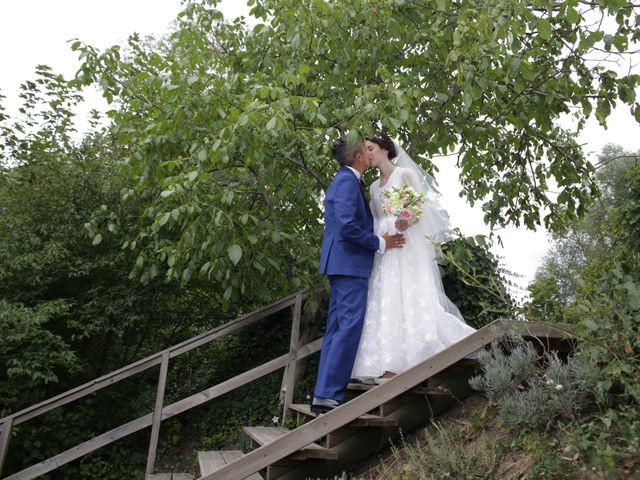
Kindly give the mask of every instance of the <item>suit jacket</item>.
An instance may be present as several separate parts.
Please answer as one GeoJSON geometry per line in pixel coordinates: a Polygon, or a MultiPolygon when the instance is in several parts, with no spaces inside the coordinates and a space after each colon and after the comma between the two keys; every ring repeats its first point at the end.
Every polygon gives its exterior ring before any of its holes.
{"type": "Polygon", "coordinates": [[[375,252],[379,249],[379,238],[373,234],[373,216],[363,193],[356,175],[349,168],[341,167],[326,191],[325,204],[325,228],[323,238],[320,262],[320,273],[328,275],[343,275],[368,278],[371,274],[375,252]]]}

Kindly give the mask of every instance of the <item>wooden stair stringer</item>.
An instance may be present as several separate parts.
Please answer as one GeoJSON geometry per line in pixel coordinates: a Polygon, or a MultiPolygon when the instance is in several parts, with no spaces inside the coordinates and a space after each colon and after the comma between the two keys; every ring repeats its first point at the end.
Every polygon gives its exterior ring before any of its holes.
{"type": "MultiPolygon", "coordinates": [[[[351,435],[346,436],[339,442],[332,446],[331,450],[337,453],[337,460],[331,462],[312,460],[308,460],[290,469],[276,477],[268,477],[268,480],[297,480],[303,478],[330,478],[339,477],[342,472],[347,470],[355,464],[373,456],[391,443],[398,441],[402,435],[426,424],[431,419],[445,411],[456,403],[451,397],[447,398],[440,395],[432,397],[428,395],[411,395],[411,401],[391,413],[387,417],[398,425],[394,427],[366,428],[360,428],[351,435]]],[[[465,378],[452,378],[447,383],[447,387],[455,398],[460,401],[473,393],[465,378]]]]}
{"type": "Polygon", "coordinates": [[[489,344],[494,339],[507,332],[537,337],[565,338],[569,335],[562,330],[549,325],[532,322],[520,322],[497,320],[471,334],[444,350],[373,389],[288,433],[271,443],[264,445],[208,475],[201,477],[197,480],[240,480],[273,464],[302,448],[312,443],[374,409],[380,405],[416,387],[431,377],[489,344]]]}

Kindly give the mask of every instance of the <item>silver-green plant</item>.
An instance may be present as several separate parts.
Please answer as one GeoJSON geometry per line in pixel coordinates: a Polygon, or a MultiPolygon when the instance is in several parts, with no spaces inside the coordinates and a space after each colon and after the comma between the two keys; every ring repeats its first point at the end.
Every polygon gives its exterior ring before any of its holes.
{"type": "Polygon", "coordinates": [[[493,342],[488,350],[482,353],[479,358],[483,372],[470,380],[471,387],[486,394],[492,404],[497,407],[499,417],[506,426],[545,430],[549,430],[559,418],[570,419],[592,404],[606,402],[606,393],[598,393],[596,386],[601,382],[603,374],[599,367],[591,362],[586,356],[578,354],[570,355],[566,361],[560,359],[555,352],[538,353],[532,343],[517,337],[507,337],[493,342]]]}
{"type": "Polygon", "coordinates": [[[469,380],[471,387],[486,394],[492,402],[507,393],[515,391],[526,379],[531,377],[535,371],[535,365],[539,357],[534,347],[528,342],[522,341],[520,337],[508,336],[498,340],[494,340],[488,350],[483,350],[479,355],[479,359],[483,373],[469,380]]]}

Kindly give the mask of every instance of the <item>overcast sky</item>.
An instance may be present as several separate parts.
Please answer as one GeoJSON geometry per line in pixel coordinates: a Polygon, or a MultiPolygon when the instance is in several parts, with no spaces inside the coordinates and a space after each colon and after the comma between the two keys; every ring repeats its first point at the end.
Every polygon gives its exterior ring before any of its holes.
{"type": "MultiPolygon", "coordinates": [[[[0,3],[0,59],[2,67],[0,78],[0,92],[8,98],[3,102],[9,114],[15,113],[18,103],[18,89],[21,82],[33,78],[36,64],[45,64],[69,78],[74,75],[79,64],[75,53],[70,50],[69,40],[75,38],[99,48],[104,48],[117,43],[123,43],[130,34],[136,32],[142,35],[165,33],[181,8],[179,0],[113,0],[109,1],[83,0],[5,0],[0,3]]],[[[531,280],[548,247],[547,235],[544,231],[532,232],[521,229],[510,228],[500,232],[505,248],[494,246],[494,252],[503,257],[507,268],[522,276],[518,283],[525,285],[531,280]]],[[[457,195],[460,190],[454,156],[435,160],[441,172],[436,176],[453,224],[467,234],[488,234],[488,228],[484,225],[479,207],[472,208],[457,195]]],[[[587,153],[594,156],[606,143],[616,143],[630,150],[640,150],[640,128],[625,106],[616,108],[609,120],[609,128],[605,131],[592,120],[579,139],[587,153]]],[[[249,12],[243,0],[223,0],[219,7],[228,19],[249,12]]],[[[102,105],[99,95],[90,93],[84,111],[102,105]]],[[[628,70],[629,65],[621,65],[620,70],[628,70]]]]}

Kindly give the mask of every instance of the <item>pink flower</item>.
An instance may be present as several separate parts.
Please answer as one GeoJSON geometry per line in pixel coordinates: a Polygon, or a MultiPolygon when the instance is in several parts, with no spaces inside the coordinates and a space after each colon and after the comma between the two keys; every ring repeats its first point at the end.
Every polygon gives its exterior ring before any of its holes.
{"type": "Polygon", "coordinates": [[[417,204],[417,208],[422,209],[424,208],[424,203],[420,202],[417,204]]]}
{"type": "Polygon", "coordinates": [[[403,209],[400,213],[400,216],[406,218],[410,218],[412,215],[411,211],[407,209],[403,209]]]}
{"type": "Polygon", "coordinates": [[[386,211],[390,211],[392,210],[392,206],[391,202],[386,202],[384,206],[384,207],[386,211]]]}

